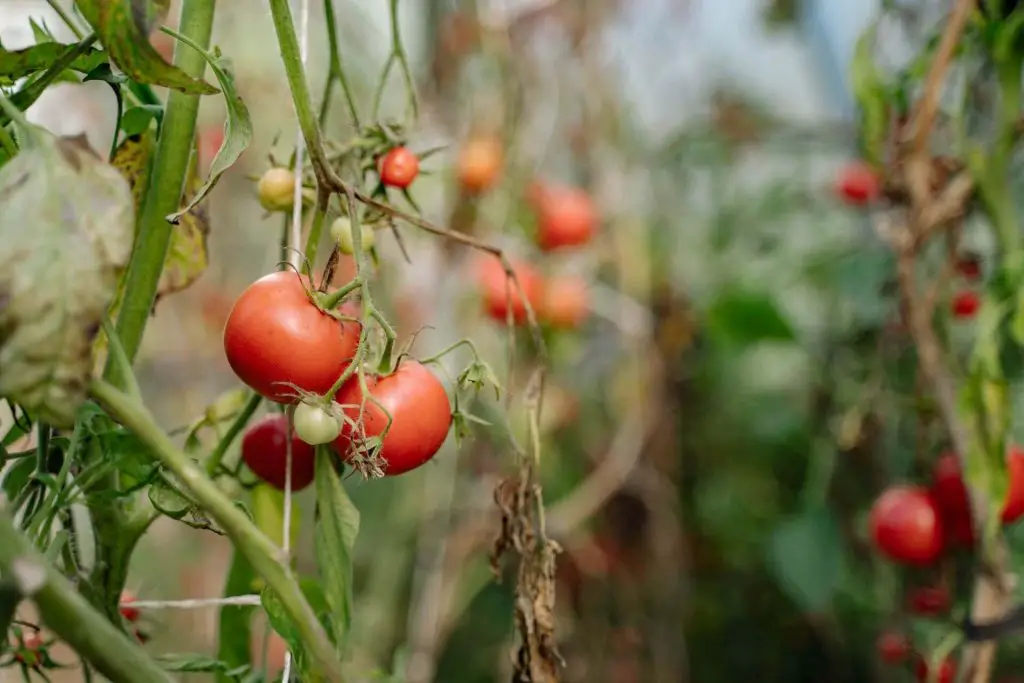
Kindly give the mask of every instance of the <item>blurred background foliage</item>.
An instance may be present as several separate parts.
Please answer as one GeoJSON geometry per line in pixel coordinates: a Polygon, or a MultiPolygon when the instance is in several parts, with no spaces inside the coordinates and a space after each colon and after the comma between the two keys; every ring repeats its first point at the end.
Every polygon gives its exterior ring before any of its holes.
{"type": "MultiPolygon", "coordinates": [[[[414,194],[428,218],[448,224],[456,218],[451,166],[458,141],[514,103],[522,118],[510,156],[519,177],[538,175],[587,186],[605,218],[602,239],[583,253],[550,258],[529,252],[529,224],[514,186],[474,206],[477,231],[550,272],[580,273],[590,281],[593,314],[579,330],[549,333],[553,371],[545,411],[543,478],[555,537],[563,544],[558,583],[559,627],[568,682],[646,683],[913,680],[911,671],[878,665],[874,639],[887,625],[909,625],[920,643],[935,646],[950,624],[906,615],[905,584],[936,582],[947,566],[904,576],[870,552],[864,514],[875,494],[892,481],[921,477],[946,438],[937,424],[921,429],[913,350],[899,321],[892,256],[873,234],[867,216],[842,204],[833,190],[833,177],[855,152],[845,68],[855,37],[876,7],[867,1],[659,0],[497,3],[519,20],[509,33],[519,92],[503,69],[513,68],[482,48],[473,11],[492,2],[403,2],[403,27],[427,114],[411,145],[418,151],[452,145],[426,162],[414,194]]],[[[396,479],[348,484],[363,519],[357,550],[354,656],[360,670],[382,669],[409,683],[507,681],[512,633],[511,582],[492,583],[486,554],[496,528],[486,523],[495,481],[512,463],[500,437],[485,430],[456,450],[452,441],[431,466],[396,479]]],[[[160,305],[139,360],[145,398],[166,425],[185,425],[235,382],[222,355],[220,330],[234,295],[278,261],[279,219],[263,217],[251,178],[292,151],[294,119],[268,13],[260,3],[219,0],[214,41],[236,66],[239,91],[254,115],[255,143],[216,188],[211,200],[210,268],[195,286],[160,305]]],[[[414,348],[424,356],[468,335],[504,377],[504,331],[480,316],[478,295],[461,251],[406,229],[411,264],[386,237],[378,283],[403,335],[429,324],[414,348]]],[[[145,539],[129,585],[145,599],[215,596],[221,593],[230,547],[221,539],[166,523],[145,539]]],[[[358,100],[369,106],[388,40],[386,4],[337,0],[341,48],[358,100]]],[[[59,132],[87,131],[98,149],[109,141],[113,104],[102,83],[59,86],[31,114],[59,132]]],[[[215,610],[151,612],[152,648],[161,651],[208,650],[217,626],[215,610]]],[[[42,1],[0,0],[0,36],[8,49],[32,42],[27,16],[43,17],[58,36],[61,24],[42,1]]],[[[322,11],[313,1],[309,74],[312,85],[327,77],[322,11]]],[[[219,99],[207,98],[200,111],[201,136],[216,136],[224,118],[219,99]]],[[[1023,670],[1024,652],[1012,640],[1000,649],[999,674],[1023,670]]],[[[337,92],[327,132],[337,141],[351,135],[337,92]]],[[[968,581],[959,581],[952,618],[961,617],[968,581]]],[[[402,94],[396,80],[386,105],[400,110],[402,94]]],[[[303,535],[298,566],[309,566],[311,549],[303,535]]],[[[984,240],[967,230],[964,239],[983,255],[984,240]]],[[[312,519],[311,499],[298,497],[303,519],[312,519]]]]}

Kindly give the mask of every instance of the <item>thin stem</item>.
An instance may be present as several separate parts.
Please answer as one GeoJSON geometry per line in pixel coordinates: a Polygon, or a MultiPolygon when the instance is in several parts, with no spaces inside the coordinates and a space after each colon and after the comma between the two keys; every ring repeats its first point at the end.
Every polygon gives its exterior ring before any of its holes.
{"type": "Polygon", "coordinates": [[[291,569],[275,544],[252,523],[247,515],[219,490],[216,484],[185,454],[178,449],[145,408],[112,385],[101,380],[94,380],[90,385],[90,391],[94,398],[104,406],[110,415],[132,431],[148,448],[155,458],[177,477],[196,501],[220,526],[231,539],[237,550],[243,555],[276,595],[295,626],[315,663],[314,667],[329,680],[343,683],[344,676],[333,647],[315,613],[306,600],[291,569]]]}
{"type": "Polygon", "coordinates": [[[77,24],[72,18],[70,14],[65,10],[58,0],[47,0],[48,4],[53,11],[58,14],[61,19],[64,23],[72,32],[78,40],[82,39],[84,34],[77,24]]]}
{"type": "MultiPolygon", "coordinates": [[[[145,328],[152,310],[171,238],[173,226],[164,218],[179,209],[185,179],[189,164],[199,103],[198,97],[171,90],[154,159],[154,165],[138,219],[137,239],[127,275],[124,299],[116,328],[129,361],[133,362],[139,349],[145,328]]],[[[212,0],[183,0],[179,22],[180,32],[205,49],[209,46],[216,1],[212,0]]],[[[192,77],[201,78],[206,70],[206,59],[197,50],[179,48],[175,53],[175,65],[192,77]]],[[[103,377],[123,387],[124,377],[108,357],[103,377]]]]}
{"type": "Polygon", "coordinates": [[[330,70],[321,107],[319,122],[321,126],[325,125],[333,82],[336,78],[341,85],[352,122],[357,131],[361,126],[357,108],[344,68],[337,36],[338,31],[333,0],[324,0],[324,9],[325,21],[329,44],[330,70]]]}
{"type": "Polygon", "coordinates": [[[254,392],[250,396],[241,410],[218,443],[212,452],[206,464],[207,474],[212,477],[216,474],[228,449],[247,424],[262,402],[262,396],[254,392]]]}
{"type": "Polygon", "coordinates": [[[317,201],[305,247],[305,260],[309,263],[311,268],[315,268],[317,258],[322,235],[323,227],[330,198],[330,192],[325,188],[318,188],[317,201]]]}
{"type": "Polygon", "coordinates": [[[416,94],[415,85],[403,43],[401,39],[398,6],[399,0],[390,0],[390,21],[392,37],[392,52],[401,69],[407,92],[407,99],[414,122],[418,117],[418,99],[416,94]]]}
{"type": "Polygon", "coordinates": [[[95,668],[113,683],[169,683],[173,680],[131,639],[92,607],[67,579],[54,569],[14,527],[9,516],[4,512],[0,512],[0,570],[6,575],[41,580],[41,585],[31,596],[45,625],[78,653],[92,663],[95,668]]]}

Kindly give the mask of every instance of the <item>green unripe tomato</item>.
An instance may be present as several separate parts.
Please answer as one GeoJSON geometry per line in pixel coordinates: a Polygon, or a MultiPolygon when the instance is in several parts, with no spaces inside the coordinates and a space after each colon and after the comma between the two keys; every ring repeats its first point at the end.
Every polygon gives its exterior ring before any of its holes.
{"type": "MultiPolygon", "coordinates": [[[[341,252],[347,255],[352,255],[354,251],[353,231],[351,222],[349,218],[342,216],[334,220],[331,226],[331,236],[338,245],[341,252]]],[[[361,224],[361,240],[362,252],[367,252],[375,245],[375,237],[374,230],[368,224],[361,224]]]]}
{"type": "Polygon", "coordinates": [[[259,180],[257,188],[260,203],[267,211],[289,211],[294,207],[295,175],[291,170],[281,167],[275,167],[267,170],[259,180]]]}
{"type": "Polygon", "coordinates": [[[305,443],[314,446],[331,442],[337,438],[341,430],[341,425],[338,419],[319,405],[303,402],[296,406],[293,418],[293,426],[296,436],[305,443]]]}

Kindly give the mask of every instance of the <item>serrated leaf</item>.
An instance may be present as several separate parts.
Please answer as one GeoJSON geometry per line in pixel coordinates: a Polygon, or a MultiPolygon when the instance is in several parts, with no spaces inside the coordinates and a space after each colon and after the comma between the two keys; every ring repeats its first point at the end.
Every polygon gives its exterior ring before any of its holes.
{"type": "Polygon", "coordinates": [[[182,210],[167,217],[168,222],[177,223],[183,215],[198,205],[216,185],[220,178],[238,159],[251,143],[253,132],[251,120],[247,107],[237,92],[232,64],[229,59],[220,55],[218,50],[212,54],[206,51],[201,51],[216,76],[225,99],[227,116],[224,126],[224,136],[220,147],[211,164],[209,176],[182,210]]]}
{"type": "Polygon", "coordinates": [[[108,306],[115,295],[119,272],[126,266],[131,252],[134,215],[130,188],[120,174],[90,149],[84,138],[58,138],[40,129],[33,129],[33,146],[28,146],[0,170],[0,324],[0,394],[29,409],[57,427],[70,428],[87,395],[87,384],[93,368],[92,344],[108,306]]]}
{"type": "Polygon", "coordinates": [[[213,86],[201,79],[193,78],[180,69],[166,62],[149,41],[150,32],[162,19],[162,15],[166,13],[166,3],[149,0],[75,0],[79,10],[95,31],[108,52],[111,61],[124,73],[137,82],[166,87],[186,93],[196,95],[210,94],[218,92],[213,86]]]}
{"type": "Polygon", "coordinates": [[[162,514],[173,519],[180,520],[186,515],[193,506],[192,502],[162,478],[158,477],[150,486],[148,490],[149,499],[155,508],[162,514]]]}
{"type": "Polygon", "coordinates": [[[333,465],[333,459],[328,448],[319,447],[316,454],[315,477],[318,511],[315,529],[315,553],[318,572],[324,587],[326,601],[330,607],[332,628],[339,650],[343,647],[351,625],[352,583],[352,555],[360,520],[359,512],[349,498],[333,465]]]}
{"type": "MultiPolygon", "coordinates": [[[[9,51],[0,48],[0,82],[12,83],[35,72],[46,69],[66,55],[78,52],[78,44],[63,44],[52,42],[45,42],[21,50],[9,51]]],[[[106,54],[101,50],[90,48],[74,57],[68,67],[86,75],[99,66],[106,63],[106,54]]]]}

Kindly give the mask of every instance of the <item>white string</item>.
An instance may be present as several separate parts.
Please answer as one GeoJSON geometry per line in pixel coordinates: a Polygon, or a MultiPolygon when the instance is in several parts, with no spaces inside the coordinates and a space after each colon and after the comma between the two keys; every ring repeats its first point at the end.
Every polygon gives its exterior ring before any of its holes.
{"type": "MultiPolygon", "coordinates": [[[[291,246],[290,259],[292,265],[298,268],[301,262],[302,205],[303,173],[305,143],[301,125],[296,124],[295,155],[295,177],[294,200],[290,239],[291,246]]],[[[286,561],[290,563],[290,540],[292,509],[292,435],[293,427],[289,424],[286,452],[286,476],[284,494],[283,535],[282,548],[286,561]]],[[[307,64],[309,37],[309,0],[299,0],[299,32],[300,60],[304,70],[307,64]]],[[[291,679],[292,654],[290,649],[286,651],[282,676],[283,683],[289,683],[291,679]]]]}
{"type": "Polygon", "coordinates": [[[134,600],[126,605],[132,608],[149,609],[193,609],[224,606],[259,606],[261,602],[260,595],[246,595],[216,598],[208,598],[161,601],[150,601],[134,600]]]}

